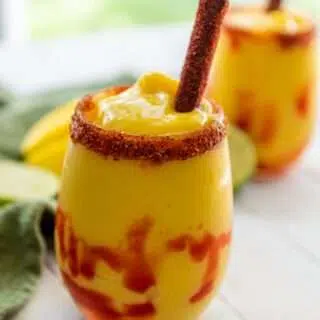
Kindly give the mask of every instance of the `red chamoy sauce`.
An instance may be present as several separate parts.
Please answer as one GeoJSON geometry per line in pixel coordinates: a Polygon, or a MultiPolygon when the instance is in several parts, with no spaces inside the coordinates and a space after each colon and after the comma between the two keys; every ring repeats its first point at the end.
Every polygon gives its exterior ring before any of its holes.
{"type": "Polygon", "coordinates": [[[243,130],[251,135],[252,139],[256,142],[257,145],[266,145],[271,143],[275,137],[278,123],[277,119],[276,108],[274,104],[268,103],[261,104],[256,101],[254,93],[247,91],[238,91],[238,102],[237,106],[238,112],[237,117],[235,121],[236,126],[243,130]],[[258,128],[254,125],[255,119],[255,115],[258,111],[264,114],[263,121],[258,128]]]}
{"type": "Polygon", "coordinates": [[[284,155],[279,159],[277,161],[275,164],[271,164],[260,162],[258,166],[259,172],[257,179],[258,181],[261,180],[263,181],[266,178],[273,177],[280,177],[284,175],[290,168],[301,156],[303,152],[307,146],[308,142],[308,140],[305,142],[295,150],[289,153],[284,155]]]}
{"type": "MultiPolygon", "coordinates": [[[[150,217],[144,217],[132,225],[126,234],[127,242],[127,248],[113,248],[106,246],[90,246],[82,239],[77,236],[72,227],[70,220],[60,207],[57,211],[56,224],[59,251],[62,260],[68,267],[70,274],[62,272],[63,279],[71,294],[85,314],[90,314],[89,319],[96,320],[122,319],[133,318],[149,318],[156,314],[156,307],[151,300],[138,304],[126,304],[119,308],[115,307],[114,299],[107,295],[79,286],[74,279],[80,276],[90,281],[96,276],[96,268],[99,261],[105,263],[110,269],[123,275],[123,283],[124,287],[138,294],[143,294],[157,285],[154,269],[151,259],[146,252],[146,244],[148,236],[154,224],[150,217]],[[79,247],[82,251],[80,256],[79,247]]],[[[186,234],[181,235],[174,239],[168,241],[166,249],[167,254],[177,253],[187,251],[195,263],[206,262],[206,269],[198,289],[189,299],[190,304],[198,302],[209,295],[214,288],[220,253],[230,242],[231,231],[216,237],[207,232],[200,239],[195,239],[192,235],[186,234]]]]}
{"type": "Polygon", "coordinates": [[[81,287],[74,282],[66,273],[62,273],[63,279],[65,283],[69,289],[71,294],[82,310],[83,308],[85,313],[88,309],[92,316],[94,313],[95,320],[104,320],[121,319],[127,317],[146,317],[153,316],[156,312],[154,305],[150,302],[143,303],[139,304],[128,304],[123,306],[123,311],[119,311],[114,305],[112,298],[104,294],[81,287]]]}
{"type": "Polygon", "coordinates": [[[120,312],[116,310],[113,304],[112,298],[104,294],[103,295],[97,292],[81,287],[74,282],[66,273],[62,273],[62,275],[64,282],[70,291],[71,294],[79,306],[86,309],[90,310],[94,310],[95,314],[99,315],[99,319],[118,319],[122,316],[120,312]]]}
{"type": "Polygon", "coordinates": [[[210,294],[214,288],[214,286],[216,279],[216,275],[220,254],[220,250],[228,246],[231,240],[231,232],[229,232],[216,237],[213,236],[208,233],[203,236],[204,237],[198,240],[189,235],[182,235],[174,239],[168,241],[167,246],[168,251],[173,253],[178,252],[188,251],[193,260],[198,263],[207,258],[207,265],[206,270],[199,288],[189,299],[190,303],[194,303],[198,302],[210,294]]]}
{"type": "Polygon", "coordinates": [[[253,103],[254,95],[252,92],[248,91],[239,91],[237,97],[238,114],[235,123],[239,128],[247,132],[250,132],[252,128],[253,123],[254,109],[253,103]]]}
{"type": "Polygon", "coordinates": [[[308,115],[309,111],[310,104],[311,100],[311,90],[310,85],[306,85],[301,91],[297,99],[297,111],[300,116],[304,118],[305,117],[308,115]]]}
{"type": "Polygon", "coordinates": [[[265,145],[269,144],[274,140],[276,133],[278,121],[277,119],[276,110],[275,106],[271,104],[267,104],[265,105],[264,105],[261,112],[263,112],[265,116],[264,116],[262,125],[259,131],[255,134],[254,135],[254,139],[258,145],[265,145]]]}
{"type": "Polygon", "coordinates": [[[92,280],[96,275],[96,266],[99,260],[103,262],[115,272],[123,272],[124,276],[124,286],[128,289],[138,293],[143,293],[156,284],[155,277],[152,269],[145,252],[145,246],[148,234],[153,224],[149,218],[144,218],[132,225],[127,234],[128,248],[124,250],[117,248],[111,248],[107,246],[90,246],[76,236],[61,208],[58,208],[57,215],[57,230],[61,257],[63,261],[67,262],[72,276],[76,277],[80,275],[88,280],[92,280]],[[80,245],[84,249],[81,261],[78,255],[78,249],[80,245]],[[65,244],[65,238],[66,230],[68,230],[68,242],[69,246],[67,251],[65,244]]]}

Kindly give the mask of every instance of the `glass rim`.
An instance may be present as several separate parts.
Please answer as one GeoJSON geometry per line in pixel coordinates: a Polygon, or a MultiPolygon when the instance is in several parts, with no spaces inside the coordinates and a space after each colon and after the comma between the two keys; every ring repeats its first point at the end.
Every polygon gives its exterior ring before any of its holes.
{"type": "MultiPolygon", "coordinates": [[[[221,116],[222,121],[214,121],[199,130],[189,133],[171,136],[158,136],[136,135],[129,134],[113,130],[107,130],[90,121],[90,115],[96,107],[92,102],[93,95],[88,95],[78,102],[75,112],[72,118],[70,132],[72,142],[76,144],[78,143],[92,151],[106,157],[111,157],[116,160],[122,159],[133,160],[146,160],[155,163],[160,163],[172,160],[184,160],[195,157],[215,148],[225,138],[227,131],[227,122],[221,107],[214,103],[212,104],[217,114],[221,116]]],[[[129,86],[115,86],[103,90],[104,93],[111,95],[117,94],[129,88],[129,86]]]]}
{"type": "Polygon", "coordinates": [[[240,26],[233,25],[228,16],[235,12],[256,11],[260,11],[266,9],[262,6],[255,5],[247,6],[236,5],[231,7],[223,23],[223,30],[231,34],[235,34],[246,36],[251,39],[258,40],[267,40],[269,41],[273,39],[279,41],[283,45],[291,46],[298,45],[309,45],[316,37],[317,33],[317,29],[316,22],[310,17],[296,10],[286,10],[287,12],[291,13],[296,17],[300,18],[307,22],[304,27],[294,32],[282,31],[275,30],[259,31],[250,30],[249,28],[244,28],[240,26]]]}

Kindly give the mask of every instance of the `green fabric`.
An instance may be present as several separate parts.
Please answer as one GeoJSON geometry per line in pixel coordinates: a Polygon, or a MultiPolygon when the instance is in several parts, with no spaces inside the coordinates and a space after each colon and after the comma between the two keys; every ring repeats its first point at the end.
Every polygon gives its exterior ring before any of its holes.
{"type": "Polygon", "coordinates": [[[7,103],[9,103],[12,97],[12,93],[5,89],[0,86],[0,108],[4,107],[7,103]]]}
{"type": "Polygon", "coordinates": [[[5,206],[0,209],[0,307],[0,320],[4,319],[10,314],[22,307],[34,291],[41,274],[45,247],[45,237],[52,238],[52,234],[46,234],[42,232],[43,229],[48,230],[48,226],[42,227],[45,225],[51,223],[51,230],[53,230],[54,205],[50,203],[37,202],[35,203],[18,203],[5,206]]]}

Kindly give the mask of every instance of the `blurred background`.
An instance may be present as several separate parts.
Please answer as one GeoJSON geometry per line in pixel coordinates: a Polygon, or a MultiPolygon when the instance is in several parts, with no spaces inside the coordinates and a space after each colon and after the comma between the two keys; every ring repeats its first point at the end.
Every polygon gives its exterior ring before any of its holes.
{"type": "MultiPolygon", "coordinates": [[[[161,24],[169,24],[180,23],[188,21],[193,17],[197,2],[197,0],[164,0],[160,1],[138,0],[58,0],[54,1],[46,0],[1,0],[2,7],[1,30],[2,38],[12,38],[12,40],[36,40],[53,39],[101,30],[106,28],[156,25],[161,24]]],[[[290,0],[291,5],[309,12],[316,18],[320,18],[320,10],[317,4],[318,0],[290,0]]],[[[232,4],[240,4],[245,0],[233,0],[232,4]]],[[[262,2],[256,0],[250,0],[244,2],[249,3],[262,2]]]]}
{"type": "MultiPolygon", "coordinates": [[[[0,0],[0,81],[12,86],[16,90],[26,92],[35,91],[63,85],[72,82],[81,82],[97,78],[101,79],[115,72],[126,71],[137,73],[152,69],[159,69],[175,75],[179,72],[184,50],[188,37],[190,25],[198,0],[164,0],[160,1],[136,0],[0,0]]],[[[312,16],[316,21],[320,22],[320,7],[317,0],[287,0],[288,5],[301,9],[312,16]]],[[[262,0],[232,0],[231,4],[251,3],[262,3],[262,0]]]]}

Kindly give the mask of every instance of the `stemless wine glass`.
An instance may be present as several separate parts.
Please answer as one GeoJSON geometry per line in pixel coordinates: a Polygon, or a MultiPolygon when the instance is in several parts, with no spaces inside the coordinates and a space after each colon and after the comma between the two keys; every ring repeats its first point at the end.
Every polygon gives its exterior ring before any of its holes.
{"type": "Polygon", "coordinates": [[[211,81],[208,91],[208,96],[222,105],[229,120],[249,133],[257,146],[259,164],[258,173],[260,178],[274,178],[286,173],[302,154],[309,142],[315,126],[316,114],[316,33],[313,21],[299,13],[284,9],[267,12],[264,7],[243,6],[232,8],[225,18],[222,29],[222,33],[212,71],[211,81]]]}
{"type": "MultiPolygon", "coordinates": [[[[71,142],[65,160],[56,221],[56,252],[63,280],[77,305],[88,320],[122,319],[191,320],[197,319],[216,292],[226,269],[231,237],[232,211],[233,202],[228,145],[223,113],[215,106],[219,119],[197,131],[177,136],[139,136],[102,128],[94,122],[98,112],[89,95],[78,104],[71,125],[71,142]]],[[[104,94],[112,96],[126,89],[122,87],[105,90],[104,94]]]]}

